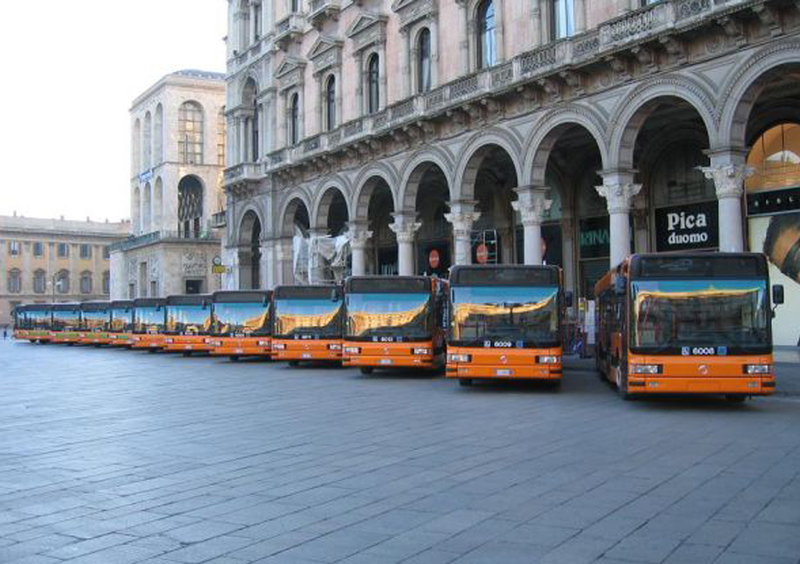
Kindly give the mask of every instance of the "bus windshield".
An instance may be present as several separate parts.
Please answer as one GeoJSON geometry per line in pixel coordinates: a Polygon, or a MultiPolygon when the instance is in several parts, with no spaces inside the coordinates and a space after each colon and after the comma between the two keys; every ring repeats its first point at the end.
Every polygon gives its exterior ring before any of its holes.
{"type": "Polygon", "coordinates": [[[767,284],[765,280],[687,279],[665,280],[631,280],[631,348],[637,352],[689,354],[693,347],[714,347],[714,354],[734,353],[738,349],[744,352],[766,351],[769,346],[769,316],[767,297],[767,284]]]}
{"type": "Polygon", "coordinates": [[[135,316],[136,316],[135,327],[135,331],[142,332],[152,333],[161,331],[163,328],[164,318],[164,314],[163,310],[154,306],[150,307],[137,306],[135,316]]]}
{"type": "Polygon", "coordinates": [[[56,328],[63,329],[69,329],[78,328],[80,321],[80,314],[78,310],[57,310],[53,312],[53,324],[56,328]]]}
{"type": "Polygon", "coordinates": [[[216,334],[221,335],[233,335],[237,334],[248,335],[269,335],[269,306],[262,303],[244,303],[216,302],[214,306],[214,315],[217,321],[216,334]]]}
{"type": "Polygon", "coordinates": [[[111,310],[111,316],[110,329],[113,331],[127,331],[132,322],[132,308],[115,308],[111,310]]]}
{"type": "Polygon", "coordinates": [[[46,328],[50,326],[50,320],[51,316],[49,311],[43,310],[30,310],[23,312],[25,316],[25,323],[28,328],[37,328],[42,327],[46,328]]]}
{"type": "Polygon", "coordinates": [[[209,331],[212,323],[211,310],[208,306],[198,305],[169,305],[167,308],[167,331],[170,332],[195,334],[206,333],[209,331]]]}
{"type": "Polygon", "coordinates": [[[347,295],[347,315],[346,336],[370,340],[401,341],[426,340],[431,338],[430,309],[430,293],[360,293],[347,295]]]}
{"type": "Polygon", "coordinates": [[[523,286],[459,286],[453,288],[453,315],[452,340],[463,346],[485,346],[489,343],[498,341],[509,342],[516,347],[558,346],[559,342],[558,286],[527,287],[523,286]]]}
{"type": "Polygon", "coordinates": [[[342,301],[322,298],[288,298],[288,299],[275,299],[275,325],[274,336],[294,338],[300,337],[309,338],[341,338],[341,313],[342,301]]]}
{"type": "Polygon", "coordinates": [[[109,314],[107,310],[103,311],[83,311],[83,320],[84,328],[91,330],[96,329],[104,329],[109,319],[109,314]]]}

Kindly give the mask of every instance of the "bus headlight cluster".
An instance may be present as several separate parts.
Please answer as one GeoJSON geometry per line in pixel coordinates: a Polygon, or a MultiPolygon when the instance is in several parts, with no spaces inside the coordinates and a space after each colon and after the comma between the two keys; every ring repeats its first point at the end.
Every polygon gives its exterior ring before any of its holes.
{"type": "Polygon", "coordinates": [[[471,356],[467,354],[448,354],[447,361],[450,363],[467,363],[471,361],[471,356]]]}
{"type": "Polygon", "coordinates": [[[274,350],[285,350],[286,346],[284,343],[273,343],[272,346],[274,350]]]}
{"type": "Polygon", "coordinates": [[[744,366],[744,370],[746,374],[767,374],[771,373],[771,364],[748,364],[744,366]]]}
{"type": "Polygon", "coordinates": [[[332,343],[328,344],[328,349],[331,350],[341,350],[342,348],[341,344],[337,343],[332,343]]]}
{"type": "Polygon", "coordinates": [[[429,348],[421,347],[416,347],[412,349],[412,354],[417,355],[427,355],[431,354],[431,352],[429,348]]]}
{"type": "Polygon", "coordinates": [[[661,374],[662,372],[662,365],[658,364],[631,364],[631,372],[634,374],[646,374],[644,375],[661,374]]]}
{"type": "Polygon", "coordinates": [[[354,355],[360,354],[361,350],[359,347],[349,346],[345,347],[344,348],[344,352],[345,354],[354,355]]]}
{"type": "Polygon", "coordinates": [[[556,355],[543,355],[537,357],[537,363],[542,364],[556,364],[560,362],[560,357],[556,355]]]}

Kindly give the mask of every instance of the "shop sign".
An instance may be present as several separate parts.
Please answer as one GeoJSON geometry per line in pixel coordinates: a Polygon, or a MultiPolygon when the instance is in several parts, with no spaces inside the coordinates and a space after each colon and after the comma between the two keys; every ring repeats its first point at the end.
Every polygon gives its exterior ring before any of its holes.
{"type": "Polygon", "coordinates": [[[655,213],[656,235],[656,249],[660,252],[699,249],[709,249],[718,247],[718,205],[716,201],[657,209],[655,213]]]}
{"type": "Polygon", "coordinates": [[[589,218],[580,220],[580,231],[579,236],[580,258],[584,259],[608,257],[610,254],[610,243],[609,220],[608,216],[589,218]]]}

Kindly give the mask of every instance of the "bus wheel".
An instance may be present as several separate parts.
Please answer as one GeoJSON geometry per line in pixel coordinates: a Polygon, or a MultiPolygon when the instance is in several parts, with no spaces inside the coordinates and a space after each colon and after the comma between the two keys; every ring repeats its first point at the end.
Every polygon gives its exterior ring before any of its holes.
{"type": "Polygon", "coordinates": [[[289,366],[294,367],[300,366],[299,365],[299,361],[295,360],[292,360],[288,361],[289,366]]]}
{"type": "Polygon", "coordinates": [[[629,393],[627,383],[627,374],[625,374],[620,370],[618,373],[617,386],[617,390],[619,395],[624,401],[629,401],[635,398],[629,393]]]}
{"type": "Polygon", "coordinates": [[[191,352],[187,351],[185,351],[181,354],[185,357],[187,357],[191,356],[191,352]]]}
{"type": "Polygon", "coordinates": [[[473,380],[469,378],[460,378],[459,381],[460,386],[467,387],[472,386],[473,384],[473,380]]]}
{"type": "Polygon", "coordinates": [[[232,362],[237,362],[239,360],[239,356],[237,355],[233,355],[229,357],[232,362]]]}
{"type": "Polygon", "coordinates": [[[364,367],[360,367],[360,370],[361,374],[365,375],[369,375],[373,373],[374,369],[373,367],[363,366],[364,367]]]}
{"type": "Polygon", "coordinates": [[[733,394],[729,394],[725,396],[725,398],[729,403],[742,403],[746,400],[746,396],[742,395],[733,394]]]}

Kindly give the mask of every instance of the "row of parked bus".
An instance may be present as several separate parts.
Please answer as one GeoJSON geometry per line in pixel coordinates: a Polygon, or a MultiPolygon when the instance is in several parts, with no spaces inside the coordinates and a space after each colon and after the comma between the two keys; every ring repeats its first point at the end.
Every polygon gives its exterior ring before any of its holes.
{"type": "MultiPolygon", "coordinates": [[[[185,295],[125,301],[22,305],[16,309],[15,337],[35,342],[117,346],[143,350],[191,353],[203,352],[236,360],[242,357],[266,357],[296,365],[304,361],[327,361],[360,368],[366,375],[378,369],[445,370],[445,375],[469,386],[477,379],[535,379],[561,383],[565,311],[571,304],[572,294],[563,290],[562,271],[556,266],[453,266],[449,280],[418,276],[353,276],[342,285],[280,286],[273,291],[222,291],[207,295],[185,295]]],[[[771,330],[772,307],[783,302],[783,287],[770,287],[765,256],[751,253],[633,255],[597,283],[596,355],[598,372],[617,387],[623,397],[658,393],[721,393],[734,402],[775,390],[771,330]]]]}

